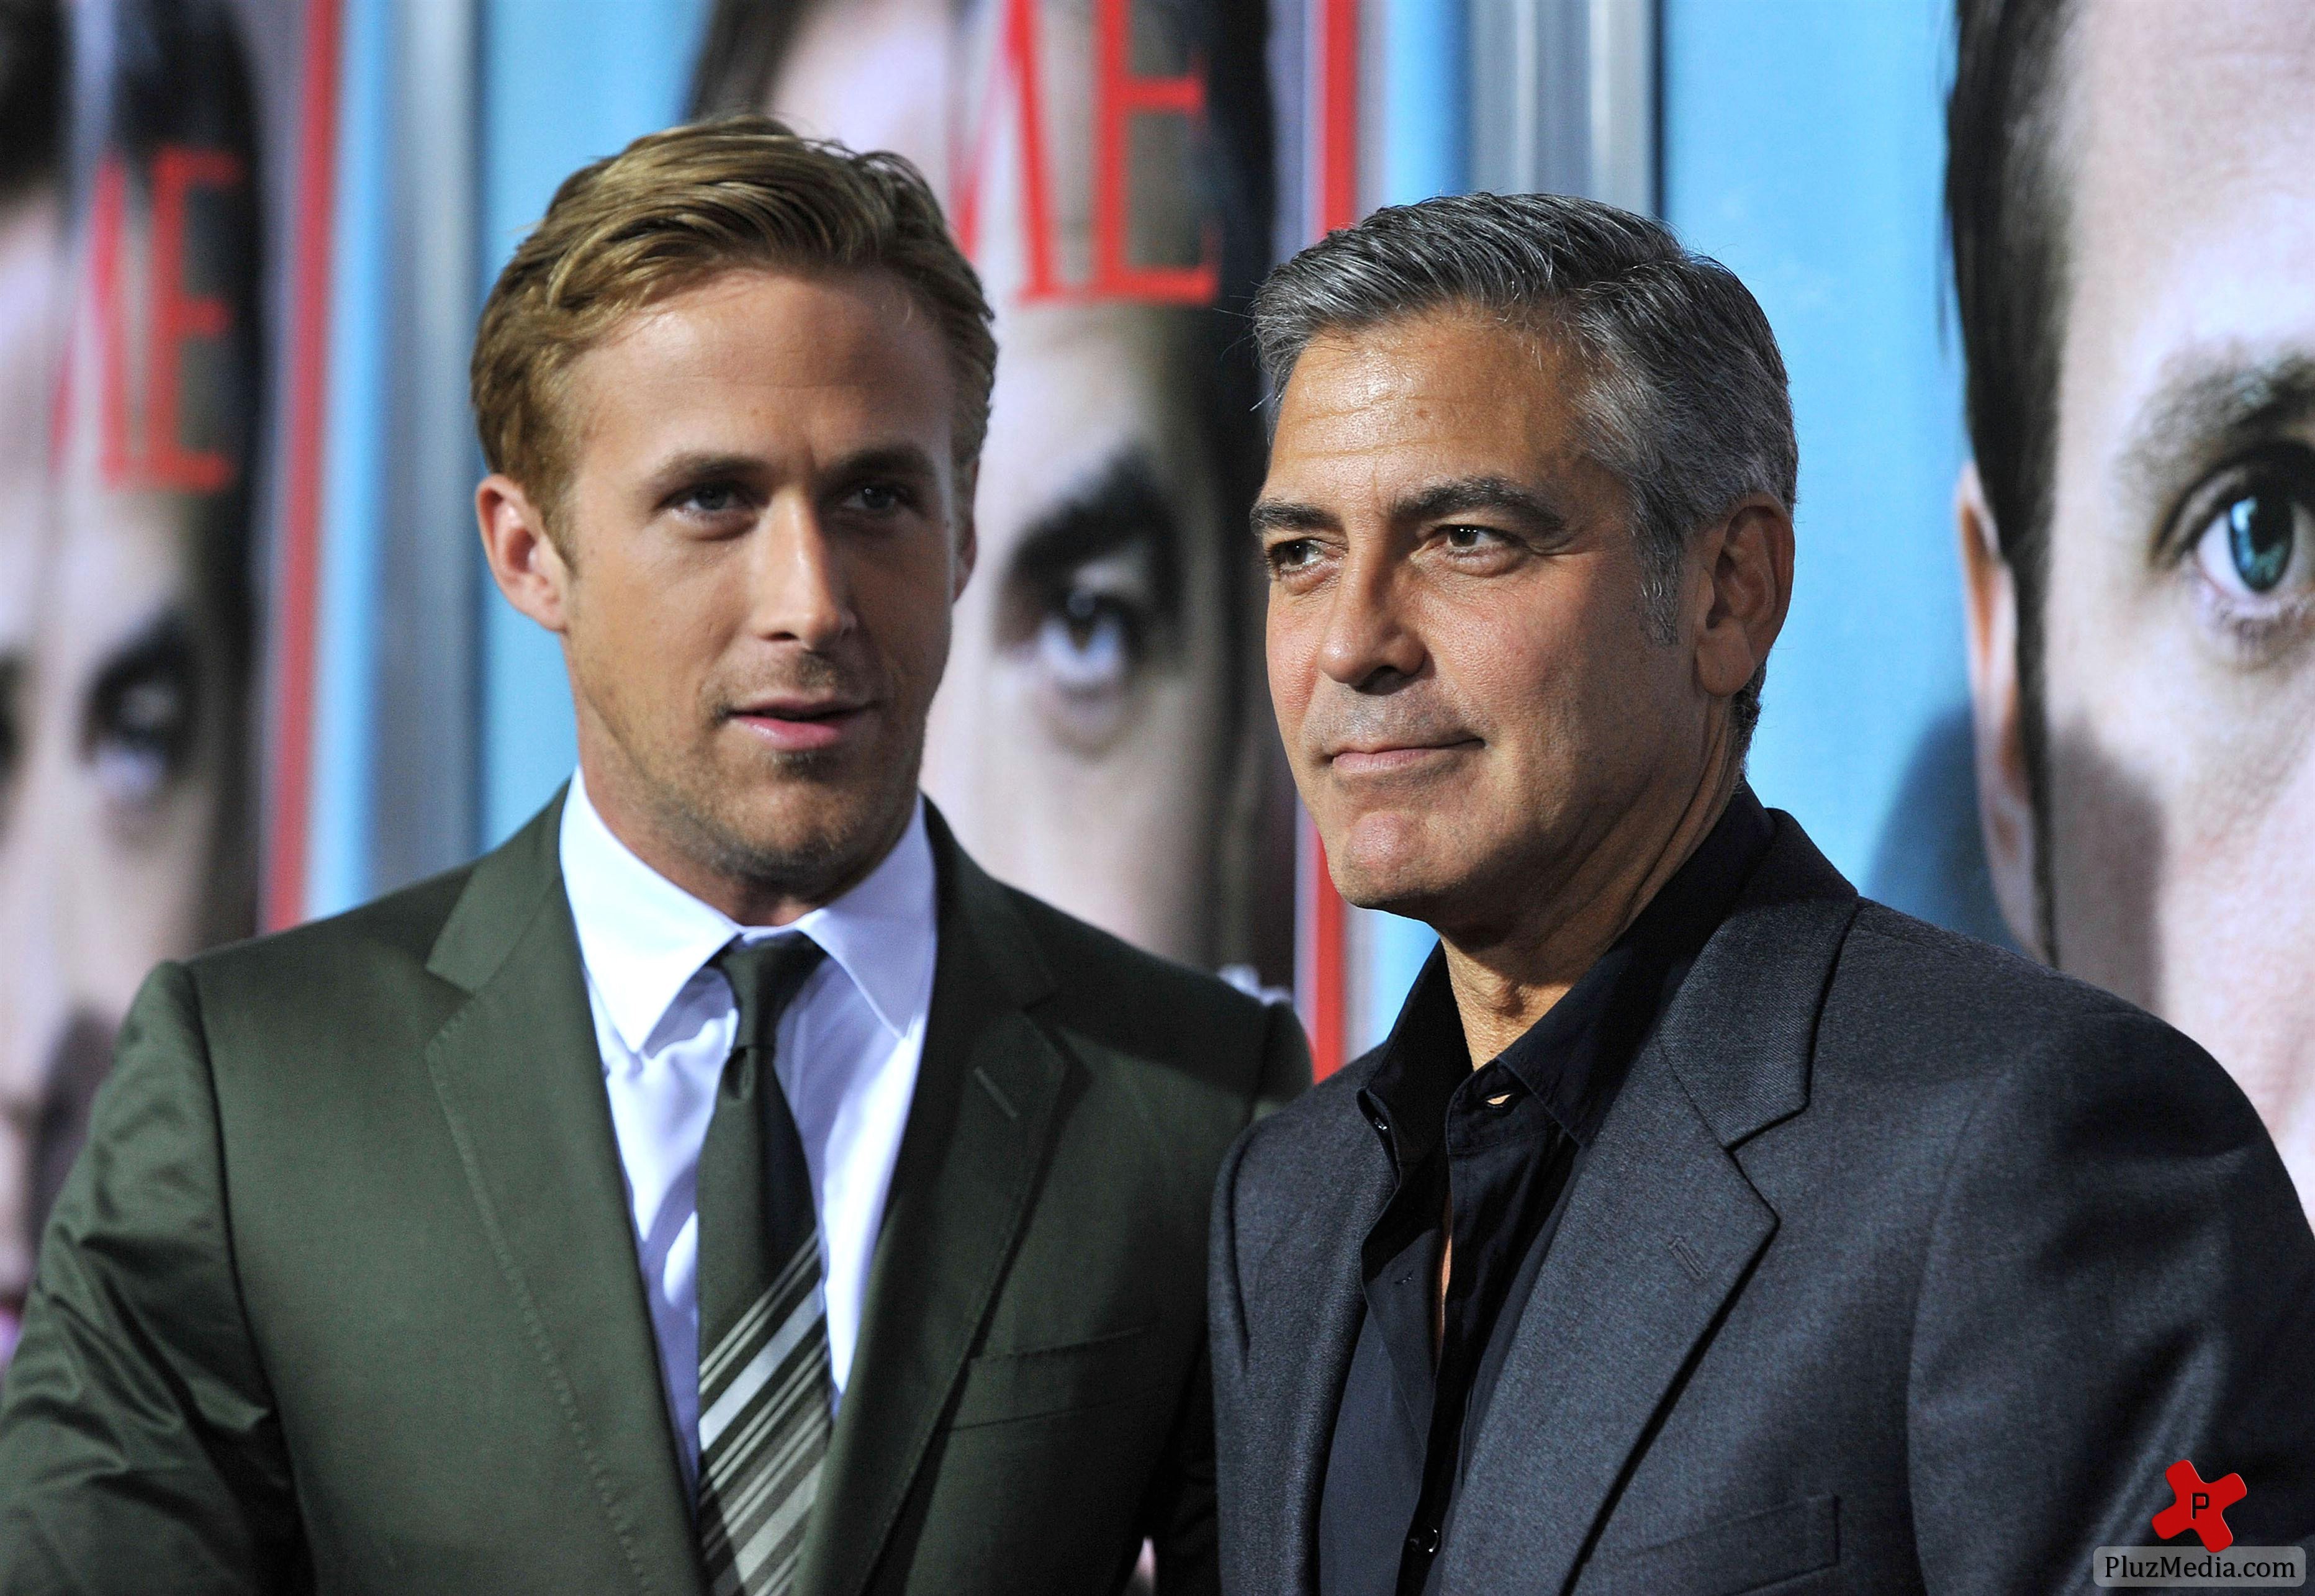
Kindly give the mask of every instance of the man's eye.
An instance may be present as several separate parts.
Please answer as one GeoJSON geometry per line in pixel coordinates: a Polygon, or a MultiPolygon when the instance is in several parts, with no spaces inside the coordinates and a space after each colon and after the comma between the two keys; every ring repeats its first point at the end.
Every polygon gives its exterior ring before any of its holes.
{"type": "Polygon", "coordinates": [[[679,501],[681,508],[701,515],[719,517],[745,508],[745,495],[737,484],[726,483],[712,483],[693,487],[683,493],[679,501]]]}
{"type": "Polygon", "coordinates": [[[1300,569],[1315,563],[1318,554],[1318,545],[1315,539],[1299,538],[1273,543],[1267,550],[1268,562],[1274,572],[1284,572],[1300,569]]]}
{"type": "Polygon", "coordinates": [[[1086,696],[1122,692],[1131,675],[1140,649],[1140,618],[1120,598],[1073,586],[1041,622],[1033,643],[1038,666],[1054,687],[1069,695],[1086,696]]]}
{"type": "Polygon", "coordinates": [[[873,515],[887,515],[906,508],[911,501],[908,491],[897,484],[873,483],[861,484],[851,491],[847,499],[848,506],[873,515]]]}
{"type": "Polygon", "coordinates": [[[2284,597],[2283,590],[2309,586],[2311,511],[2305,500],[2277,477],[2255,477],[2230,494],[2198,535],[2193,554],[2203,574],[2222,595],[2243,603],[2284,597]]]}
{"type": "Polygon", "coordinates": [[[1450,547],[1459,552],[1476,552],[1503,541],[1503,535],[1495,529],[1479,526],[1458,524],[1442,528],[1443,537],[1450,547]]]}

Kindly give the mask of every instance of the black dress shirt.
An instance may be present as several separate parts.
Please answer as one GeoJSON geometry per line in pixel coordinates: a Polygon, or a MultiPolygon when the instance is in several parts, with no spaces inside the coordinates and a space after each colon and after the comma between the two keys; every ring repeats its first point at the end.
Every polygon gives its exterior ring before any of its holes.
{"type": "Polygon", "coordinates": [[[1363,1244],[1365,1312],[1337,1414],[1319,1509],[1319,1596],[1425,1596],[1432,1592],[1479,1425],[1562,1210],[1624,1076],[1701,948],[1727,913],[1771,837],[1771,823],[1747,785],[1740,785],[1721,820],[1619,938],[1543,1017],[1494,1060],[1472,1068],[1441,953],[1434,952],[1411,991],[1361,1102],[1399,1171],[1395,1193],[1363,1244]],[[1442,1334],[1433,1349],[1433,1293],[1451,1194],[1453,1253],[1442,1334]]]}

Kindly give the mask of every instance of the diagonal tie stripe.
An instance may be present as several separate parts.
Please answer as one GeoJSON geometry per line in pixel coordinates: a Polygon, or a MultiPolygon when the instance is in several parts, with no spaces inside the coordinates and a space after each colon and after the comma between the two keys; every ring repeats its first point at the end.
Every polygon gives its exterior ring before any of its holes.
{"type": "Polygon", "coordinates": [[[720,1391],[729,1372],[749,1358],[767,1327],[791,1315],[805,1290],[819,1289],[817,1237],[797,1248],[782,1272],[700,1362],[699,1383],[703,1400],[712,1400],[710,1391],[720,1391]]]}
{"type": "Polygon", "coordinates": [[[784,1591],[790,1587],[798,1565],[810,1503],[816,1496],[824,1452],[810,1460],[807,1476],[798,1480],[744,1545],[726,1573],[718,1573],[710,1587],[714,1596],[732,1596],[740,1592],[784,1591]]]}
{"type": "Polygon", "coordinates": [[[829,1358],[824,1304],[815,1243],[807,1242],[769,1290],[703,1361],[699,1534],[703,1565],[712,1592],[729,1596],[785,1591],[792,1578],[830,1432],[829,1358]]]}
{"type": "MultiPolygon", "coordinates": [[[[723,1452],[722,1439],[741,1415],[758,1406],[775,1374],[799,1354],[815,1353],[824,1365],[826,1355],[824,1298],[813,1257],[814,1267],[770,1313],[748,1316],[755,1324],[750,1334],[746,1321],[710,1355],[730,1377],[711,1376],[703,1362],[699,1432],[704,1467],[723,1452]]],[[[794,1269],[784,1272],[784,1280],[797,1273],[794,1269]]]]}
{"type": "MultiPolygon", "coordinates": [[[[703,1550],[708,1568],[718,1571],[728,1562],[746,1575],[752,1573],[789,1530],[800,1537],[816,1495],[819,1473],[825,1458],[825,1427],[820,1425],[784,1438],[779,1445],[767,1450],[747,1480],[728,1503],[718,1502],[719,1513],[703,1536],[703,1550]]],[[[749,1591],[764,1588],[751,1582],[749,1591]]]]}
{"type": "Polygon", "coordinates": [[[701,1539],[703,1564],[714,1596],[785,1591],[790,1586],[832,1427],[828,1405],[828,1356],[823,1299],[815,1270],[808,1290],[740,1369],[702,1416],[701,1539]]]}
{"type": "Polygon", "coordinates": [[[727,1492],[727,1507],[735,1513],[740,1504],[739,1493],[750,1473],[757,1472],[758,1452],[769,1441],[776,1446],[799,1434],[808,1437],[816,1428],[808,1414],[794,1417],[795,1408],[812,1393],[811,1388],[824,1378],[825,1362],[812,1344],[799,1345],[767,1381],[761,1400],[749,1405],[724,1433],[713,1459],[705,1466],[711,1484],[727,1492]]]}
{"type": "Polygon", "coordinates": [[[823,952],[803,936],[778,936],[729,944],[711,963],[731,985],[736,1007],[733,1043],[698,1162],[699,1306],[697,1539],[704,1584],[715,1596],[791,1596],[830,1436],[829,1361],[814,1194],[796,1127],[774,1068],[780,1016],[821,962],[823,952]]]}

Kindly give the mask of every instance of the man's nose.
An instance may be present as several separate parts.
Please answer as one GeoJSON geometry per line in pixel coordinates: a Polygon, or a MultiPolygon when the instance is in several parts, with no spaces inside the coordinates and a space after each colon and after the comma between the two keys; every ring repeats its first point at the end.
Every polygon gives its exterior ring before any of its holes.
{"type": "Polygon", "coordinates": [[[749,561],[752,631],[769,641],[794,642],[815,652],[826,650],[857,626],[849,575],[840,547],[814,504],[801,496],[776,500],[755,536],[749,561]]]}
{"type": "Polygon", "coordinates": [[[1318,662],[1328,678],[1353,689],[1378,690],[1419,672],[1426,652],[1405,613],[1401,563],[1384,549],[1362,548],[1354,542],[1333,590],[1318,662]]]}

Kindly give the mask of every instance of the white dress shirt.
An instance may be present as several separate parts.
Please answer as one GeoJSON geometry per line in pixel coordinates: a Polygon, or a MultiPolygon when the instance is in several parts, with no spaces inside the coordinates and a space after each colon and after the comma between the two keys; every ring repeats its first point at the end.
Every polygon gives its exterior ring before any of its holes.
{"type": "Polygon", "coordinates": [[[697,1459],[696,1166],[737,1020],[730,985],[705,962],[732,940],[803,934],[828,954],[783,1015],[776,1032],[776,1073],[794,1114],[816,1194],[832,1376],[840,1398],[857,1343],[867,1275],[920,1060],[936,960],[936,883],[921,800],[901,840],[868,876],[840,898],[780,928],[744,927],[656,873],[614,836],[573,775],[558,839],[565,888],[576,927],[668,1400],[688,1482],[696,1479],[697,1459]]]}

